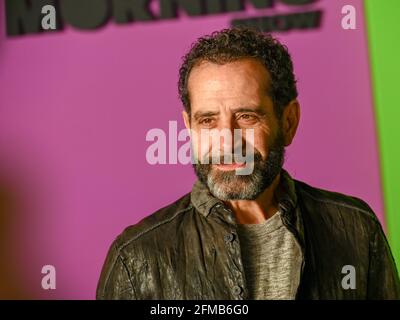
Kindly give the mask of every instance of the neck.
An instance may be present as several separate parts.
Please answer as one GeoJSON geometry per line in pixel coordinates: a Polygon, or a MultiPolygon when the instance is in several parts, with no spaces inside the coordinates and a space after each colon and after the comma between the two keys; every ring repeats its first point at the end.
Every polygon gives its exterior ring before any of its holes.
{"type": "Polygon", "coordinates": [[[280,179],[280,175],[279,173],[270,186],[263,191],[256,200],[230,200],[225,202],[227,205],[234,213],[238,224],[257,224],[261,223],[265,221],[274,215],[278,210],[278,204],[274,197],[276,189],[279,184],[280,179]]]}

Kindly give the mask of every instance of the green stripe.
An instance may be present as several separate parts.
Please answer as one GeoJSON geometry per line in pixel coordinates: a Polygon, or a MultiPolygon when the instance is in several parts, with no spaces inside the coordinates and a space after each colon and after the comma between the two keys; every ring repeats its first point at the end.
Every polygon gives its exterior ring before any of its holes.
{"type": "Polygon", "coordinates": [[[365,0],[365,16],[366,16],[373,89],[376,120],[380,153],[381,174],[385,206],[385,220],[389,242],[396,260],[396,264],[400,267],[400,61],[400,0],[365,0]]]}

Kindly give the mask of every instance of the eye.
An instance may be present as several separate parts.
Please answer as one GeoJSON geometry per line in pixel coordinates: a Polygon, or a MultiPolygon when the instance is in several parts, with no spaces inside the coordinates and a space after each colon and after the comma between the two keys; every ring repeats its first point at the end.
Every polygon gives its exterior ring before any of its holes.
{"type": "Polygon", "coordinates": [[[240,118],[246,120],[251,119],[252,116],[248,114],[243,114],[245,115],[241,115],[240,118]]]}
{"type": "Polygon", "coordinates": [[[204,118],[200,120],[199,123],[203,125],[211,125],[214,119],[212,118],[204,118]]]}
{"type": "Polygon", "coordinates": [[[257,120],[257,117],[255,115],[251,114],[241,114],[240,116],[239,114],[238,120],[246,121],[247,122],[251,122],[257,120]]]}

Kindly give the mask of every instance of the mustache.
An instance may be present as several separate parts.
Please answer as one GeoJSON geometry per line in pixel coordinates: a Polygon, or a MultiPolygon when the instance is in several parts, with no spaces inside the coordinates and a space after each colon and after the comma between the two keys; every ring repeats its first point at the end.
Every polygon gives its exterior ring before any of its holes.
{"type": "Polygon", "coordinates": [[[249,154],[238,153],[227,153],[220,155],[216,155],[208,154],[202,157],[199,164],[229,164],[236,163],[240,164],[243,163],[258,162],[263,161],[262,155],[257,150],[253,150],[255,151],[249,154]]]}

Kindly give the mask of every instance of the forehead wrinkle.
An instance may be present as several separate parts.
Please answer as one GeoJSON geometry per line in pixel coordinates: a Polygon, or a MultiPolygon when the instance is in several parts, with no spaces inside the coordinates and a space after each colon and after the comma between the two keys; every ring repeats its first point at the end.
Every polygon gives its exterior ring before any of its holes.
{"type": "Polygon", "coordinates": [[[261,99],[268,95],[266,88],[269,76],[267,70],[261,67],[261,63],[257,61],[251,61],[244,64],[242,60],[221,65],[209,62],[200,65],[192,69],[188,82],[189,96],[193,108],[194,103],[204,106],[207,105],[212,109],[226,108],[254,104],[261,104],[261,99]],[[237,66],[232,67],[236,62],[237,66]],[[193,86],[195,80],[195,89],[193,86]]]}

